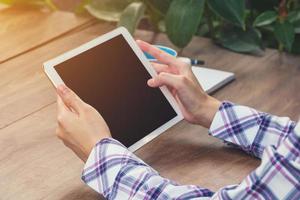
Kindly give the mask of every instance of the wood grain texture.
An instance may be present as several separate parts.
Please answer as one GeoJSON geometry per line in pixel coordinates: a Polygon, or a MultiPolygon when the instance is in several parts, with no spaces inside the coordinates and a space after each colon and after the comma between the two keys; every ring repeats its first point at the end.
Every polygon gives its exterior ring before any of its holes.
{"type": "Polygon", "coordinates": [[[14,7],[0,11],[0,39],[1,43],[0,48],[0,64],[7,60],[17,56],[41,45],[77,28],[77,29],[86,24],[91,22],[92,18],[87,16],[83,17],[76,16],[72,13],[60,12],[52,12],[48,10],[43,10],[37,11],[36,9],[28,8],[18,8],[14,7]]]}
{"type": "Polygon", "coordinates": [[[75,157],[73,153],[64,147],[62,143],[55,138],[53,134],[56,126],[56,104],[50,106],[5,129],[0,130],[0,144],[1,148],[0,155],[0,199],[6,200],[25,199],[97,199],[97,195],[87,187],[83,185],[80,179],[80,173],[83,163],[75,157]]]}
{"type": "Polygon", "coordinates": [[[15,58],[2,64],[0,68],[0,93],[0,128],[5,127],[42,108],[54,102],[56,98],[53,87],[44,73],[42,64],[46,61],[82,44],[114,28],[108,23],[103,23],[81,31],[72,33],[65,37],[58,39],[51,43],[29,52],[21,56],[15,58]]]}
{"type": "MultiPolygon", "coordinates": [[[[47,60],[75,47],[113,28],[110,24],[97,24],[60,37],[46,44],[2,64],[0,68],[0,148],[0,199],[27,199],[31,200],[40,199],[98,199],[98,195],[83,184],[80,180],[80,175],[83,164],[55,138],[54,133],[56,122],[55,92],[42,70],[42,63],[47,60]]],[[[252,106],[262,110],[276,114],[290,116],[296,121],[300,112],[300,95],[297,88],[300,88],[300,57],[281,55],[273,50],[267,50],[265,57],[256,57],[232,53],[216,46],[209,39],[195,38],[190,45],[183,53],[183,55],[206,60],[208,65],[215,68],[236,72],[237,80],[214,94],[218,98],[252,106]]],[[[251,157],[238,150],[227,147],[220,141],[207,135],[207,130],[198,126],[191,125],[182,121],[135,153],[157,170],[164,176],[184,184],[195,184],[215,190],[226,185],[238,183],[259,164],[259,160],[251,157]]],[[[140,30],[136,37],[147,41],[152,40],[154,34],[140,30]]],[[[159,35],[153,43],[171,45],[164,35],[159,35]]]]}

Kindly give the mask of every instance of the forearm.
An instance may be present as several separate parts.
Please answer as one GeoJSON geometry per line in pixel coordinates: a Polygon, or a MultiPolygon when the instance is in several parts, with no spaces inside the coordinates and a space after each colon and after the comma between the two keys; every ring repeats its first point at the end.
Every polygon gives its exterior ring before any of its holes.
{"type": "MultiPolygon", "coordinates": [[[[292,145],[292,141],[299,141],[299,129],[298,136],[292,135],[295,129],[295,123],[286,118],[280,118],[266,114],[244,106],[235,105],[228,102],[224,102],[218,107],[216,112],[206,113],[206,122],[211,122],[210,134],[223,140],[240,146],[244,150],[256,156],[261,157],[263,151],[265,151],[261,166],[250,175],[239,185],[226,187],[217,192],[214,196],[222,199],[233,198],[242,196],[249,199],[253,198],[253,195],[249,195],[249,191],[256,196],[263,197],[270,197],[265,195],[264,192],[279,198],[282,194],[276,194],[276,188],[281,186],[278,184],[274,187],[266,182],[262,182],[265,176],[270,176],[270,179],[277,183],[289,184],[289,179],[294,179],[299,182],[298,175],[294,178],[294,173],[289,175],[282,180],[282,176],[269,175],[268,172],[276,171],[278,165],[286,171],[292,170],[299,175],[299,165],[294,163],[299,160],[299,145],[290,149],[292,145]],[[261,188],[253,187],[259,183],[261,188]],[[289,136],[291,140],[286,140],[289,136]]],[[[112,139],[104,139],[95,146],[86,163],[82,178],[84,182],[98,192],[102,194],[108,199],[180,199],[189,199],[193,198],[204,199],[210,198],[214,195],[210,190],[194,186],[181,186],[169,180],[162,177],[153,169],[131,153],[122,145],[118,142],[112,139]]],[[[293,190],[291,188],[283,188],[284,195],[288,195],[293,190]]],[[[211,108],[216,109],[218,103],[211,104],[211,108]]]]}
{"type": "Polygon", "coordinates": [[[293,131],[277,149],[271,145],[266,148],[263,155],[261,165],[243,180],[240,184],[227,186],[214,193],[207,189],[191,185],[180,185],[162,177],[154,170],[130,152],[118,142],[111,139],[106,139],[97,144],[90,156],[84,170],[82,178],[84,182],[98,192],[104,195],[106,199],[203,199],[283,199],[289,199],[292,197],[300,197],[300,192],[298,188],[300,170],[299,163],[299,156],[300,154],[298,142],[300,137],[300,125],[297,130],[293,131]]]}
{"type": "Polygon", "coordinates": [[[279,117],[273,116],[269,114],[257,111],[254,109],[244,106],[236,105],[232,103],[228,102],[223,102],[221,105],[212,122],[209,132],[211,135],[227,142],[237,145],[242,149],[247,152],[257,157],[261,157],[265,147],[272,145],[277,148],[284,139],[294,130],[296,123],[285,117],[279,117]]]}
{"type": "Polygon", "coordinates": [[[105,139],[97,144],[90,155],[84,169],[82,178],[85,183],[99,193],[103,194],[106,199],[173,199],[177,198],[184,199],[190,199],[195,198],[206,199],[212,196],[212,192],[206,189],[191,185],[187,186],[181,186],[172,181],[162,177],[153,169],[131,153],[125,147],[115,140],[109,139],[105,139]]]}
{"type": "Polygon", "coordinates": [[[265,148],[260,166],[252,172],[239,184],[234,186],[226,187],[216,192],[213,199],[243,199],[247,200],[256,199],[300,199],[300,193],[299,185],[300,179],[300,158],[299,160],[300,152],[299,146],[300,134],[300,125],[292,131],[287,138],[283,139],[282,143],[277,147],[271,145],[265,148]]]}
{"type": "Polygon", "coordinates": [[[213,97],[207,95],[200,103],[199,101],[199,107],[196,113],[196,118],[197,124],[206,128],[209,128],[211,125],[215,116],[219,109],[222,103],[222,102],[213,97]]]}

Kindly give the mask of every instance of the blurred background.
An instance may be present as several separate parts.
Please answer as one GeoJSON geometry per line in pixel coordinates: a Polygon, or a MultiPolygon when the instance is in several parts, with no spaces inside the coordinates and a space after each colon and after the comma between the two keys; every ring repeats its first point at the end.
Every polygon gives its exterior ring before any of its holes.
{"type": "MultiPolygon", "coordinates": [[[[56,138],[54,133],[57,126],[56,97],[55,91],[43,70],[42,63],[79,46],[119,26],[125,26],[137,38],[156,44],[164,45],[178,50],[180,56],[204,60],[206,64],[198,68],[215,69],[235,73],[236,80],[213,94],[216,98],[250,106],[260,110],[280,116],[288,116],[295,121],[299,119],[300,107],[300,0],[0,0],[0,131],[0,200],[12,200],[19,199],[32,200],[99,199],[98,195],[82,183],[80,176],[83,163],[56,138]]],[[[183,121],[138,151],[137,155],[158,171],[161,175],[184,184],[195,184],[215,191],[223,186],[241,182],[243,178],[259,165],[260,161],[227,146],[207,134],[207,129],[183,121]]],[[[211,80],[212,74],[204,77],[211,80]]]]}
{"type": "Polygon", "coordinates": [[[84,15],[88,14],[100,20],[109,21],[128,28],[131,33],[134,33],[137,28],[148,29],[158,33],[165,32],[172,43],[180,49],[185,48],[190,42],[193,36],[201,36],[211,38],[217,44],[229,50],[241,53],[257,55],[262,56],[266,47],[273,48],[293,54],[300,55],[300,0],[191,0],[0,0],[0,4],[8,6],[29,6],[38,9],[46,9],[50,12],[56,10],[63,10],[76,13],[78,15],[84,15]]]}

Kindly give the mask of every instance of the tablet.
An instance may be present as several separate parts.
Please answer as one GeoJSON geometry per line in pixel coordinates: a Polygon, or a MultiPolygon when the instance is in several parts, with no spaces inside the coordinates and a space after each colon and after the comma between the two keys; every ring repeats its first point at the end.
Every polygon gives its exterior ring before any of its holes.
{"type": "Polygon", "coordinates": [[[49,61],[44,64],[44,69],[47,75],[55,87],[61,84],[65,84],[69,87],[84,101],[92,106],[99,111],[109,126],[113,138],[119,141],[132,151],[136,150],[156,137],[183,119],[182,115],[174,98],[165,86],[158,89],[150,88],[147,84],[148,79],[157,75],[155,71],[128,31],[122,27],[97,38],[77,48],[49,61]]]}

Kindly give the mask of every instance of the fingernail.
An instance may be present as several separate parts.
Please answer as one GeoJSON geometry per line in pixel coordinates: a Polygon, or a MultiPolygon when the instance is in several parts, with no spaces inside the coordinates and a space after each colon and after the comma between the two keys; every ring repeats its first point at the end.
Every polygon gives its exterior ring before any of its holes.
{"type": "Polygon", "coordinates": [[[150,79],[149,81],[148,79],[148,84],[149,86],[153,86],[155,82],[154,79],[150,79]]]}
{"type": "Polygon", "coordinates": [[[68,91],[68,89],[65,85],[61,84],[63,85],[59,85],[57,89],[58,89],[59,92],[63,95],[65,95],[68,91]]]}

